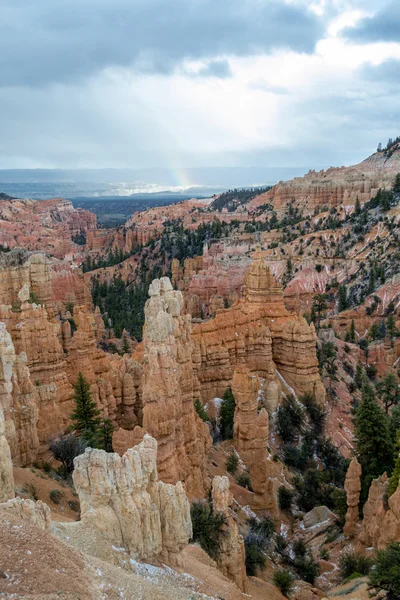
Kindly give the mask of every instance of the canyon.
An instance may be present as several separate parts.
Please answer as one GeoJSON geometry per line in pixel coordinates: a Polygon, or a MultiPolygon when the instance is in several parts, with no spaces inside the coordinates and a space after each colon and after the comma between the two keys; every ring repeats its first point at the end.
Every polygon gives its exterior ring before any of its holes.
{"type": "Polygon", "coordinates": [[[191,200],[136,213],[120,228],[98,229],[95,216],[60,198],[44,201],[0,199],[0,516],[11,541],[14,522],[48,545],[83,553],[76,578],[86,582],[92,598],[97,598],[96,569],[103,571],[112,590],[120,567],[126,590],[138,583],[157,587],[165,579],[166,598],[195,598],[283,598],[274,581],[280,569],[293,574],[293,600],[316,600],[330,593],[340,570],[340,553],[355,552],[368,556],[400,540],[400,486],[389,495],[390,472],[367,478],[359,447],[357,415],[368,383],[389,428],[393,453],[396,438],[400,348],[399,277],[400,194],[395,177],[400,171],[400,149],[397,145],[389,158],[381,151],[354,167],[330,169],[278,184],[264,193],[216,210],[209,201],[191,200]],[[109,423],[112,449],[87,448],[75,458],[72,479],[65,481],[49,447],[69,434],[80,373],[103,423],[109,423]],[[218,519],[218,554],[208,552],[194,515],[218,519]],[[124,315],[137,314],[140,336],[123,323],[124,315]],[[113,301],[123,325],[120,330],[108,311],[113,301]],[[256,550],[263,556],[254,568],[251,559],[256,550]],[[316,563],[314,577],[303,574],[316,563]],[[229,412],[230,436],[223,426],[229,412]]]}

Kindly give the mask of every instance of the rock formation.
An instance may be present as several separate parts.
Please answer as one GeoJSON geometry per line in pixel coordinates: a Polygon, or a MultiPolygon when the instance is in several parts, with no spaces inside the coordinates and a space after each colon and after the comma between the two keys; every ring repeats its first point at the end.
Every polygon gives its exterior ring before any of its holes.
{"type": "Polygon", "coordinates": [[[27,358],[24,352],[17,355],[10,335],[4,323],[0,322],[0,406],[4,412],[5,422],[5,434],[11,449],[15,465],[23,465],[32,462],[36,457],[39,445],[37,432],[38,410],[38,395],[36,389],[31,380],[29,370],[27,366],[27,358]]]}
{"type": "Polygon", "coordinates": [[[145,324],[143,334],[144,353],[143,358],[143,376],[142,383],[143,429],[157,439],[159,446],[158,468],[160,477],[163,481],[174,483],[179,480],[184,481],[189,493],[194,496],[202,497],[204,493],[204,461],[211,443],[208,427],[198,416],[194,408],[194,400],[198,395],[198,384],[193,372],[191,332],[191,321],[189,315],[181,315],[183,300],[181,292],[174,291],[168,278],[155,279],[149,289],[150,298],[145,305],[145,324]]]}
{"type": "Polygon", "coordinates": [[[359,502],[361,487],[361,479],[362,469],[356,457],[353,457],[347,471],[344,487],[347,495],[347,505],[348,507],[346,515],[346,520],[344,528],[344,536],[349,537],[354,531],[359,518],[359,502]]]}
{"type": "Polygon", "coordinates": [[[192,337],[195,344],[193,360],[199,381],[202,400],[206,402],[214,397],[221,397],[226,388],[231,385],[234,370],[238,364],[244,361],[251,371],[263,379],[266,390],[266,405],[273,413],[279,400],[279,388],[282,383],[299,394],[310,392],[314,394],[318,404],[324,404],[325,392],[318,370],[318,362],[316,354],[316,335],[313,325],[309,326],[304,318],[288,312],[283,303],[282,287],[275,280],[261,258],[257,258],[250,267],[245,278],[244,296],[230,308],[218,311],[215,318],[194,327],[192,337]]]}
{"type": "Polygon", "coordinates": [[[260,381],[256,375],[251,375],[247,365],[239,365],[234,373],[232,384],[232,391],[236,401],[234,421],[234,442],[242,460],[250,470],[251,479],[255,495],[254,506],[268,510],[273,515],[277,515],[278,511],[277,496],[277,489],[282,482],[278,480],[278,466],[273,462],[268,450],[269,418],[266,409],[259,405],[260,381]]]}
{"type": "Polygon", "coordinates": [[[14,515],[20,519],[33,525],[35,525],[44,530],[49,530],[51,522],[51,512],[48,505],[39,500],[35,502],[35,501],[29,499],[13,498],[5,502],[0,503],[0,510],[6,513],[14,515]]]}
{"type": "Polygon", "coordinates": [[[186,546],[192,534],[189,502],[180,481],[175,486],[158,481],[156,464],[157,458],[157,440],[145,434],[143,441],[137,446],[128,450],[123,456],[98,450],[88,449],[74,461],[73,481],[80,498],[82,526],[88,531],[92,529],[100,530],[110,542],[118,547],[124,547],[134,558],[149,559],[159,556],[174,560],[182,548],[186,546]]]}
{"type": "Polygon", "coordinates": [[[306,216],[313,214],[315,209],[331,208],[343,205],[355,205],[357,197],[362,204],[374,196],[379,188],[391,188],[396,173],[400,170],[400,155],[398,144],[395,151],[389,159],[383,152],[378,152],[357,165],[349,167],[330,168],[319,172],[311,171],[303,177],[298,177],[289,181],[281,182],[265,193],[258,196],[249,202],[247,206],[251,209],[267,203],[273,205],[275,211],[282,214],[290,204],[300,208],[306,216]]]}
{"type": "Polygon", "coordinates": [[[223,574],[235,582],[242,591],[246,591],[246,585],[247,579],[246,575],[244,542],[243,538],[239,533],[238,527],[229,509],[233,501],[232,495],[230,491],[229,479],[225,476],[215,476],[212,482],[212,499],[214,511],[218,512],[224,515],[225,519],[225,523],[222,528],[222,534],[220,537],[220,550],[217,562],[219,568],[223,574]]]}
{"type": "Polygon", "coordinates": [[[0,200],[0,218],[1,222],[0,239],[0,245],[6,248],[22,247],[31,250],[43,250],[56,257],[63,258],[68,253],[81,252],[81,247],[73,242],[73,236],[83,234],[96,228],[96,216],[91,212],[80,209],[75,209],[70,201],[63,199],[57,198],[48,200],[39,201],[24,199],[0,200]]]}
{"type": "Polygon", "coordinates": [[[4,502],[14,497],[14,488],[13,469],[10,449],[5,434],[5,424],[3,410],[0,403],[0,502],[4,502]]]}
{"type": "Polygon", "coordinates": [[[394,493],[388,498],[389,481],[385,472],[383,475],[372,481],[369,491],[368,499],[364,507],[362,525],[359,538],[362,543],[368,546],[373,546],[378,549],[383,549],[391,541],[400,541],[400,484],[394,493]]]}

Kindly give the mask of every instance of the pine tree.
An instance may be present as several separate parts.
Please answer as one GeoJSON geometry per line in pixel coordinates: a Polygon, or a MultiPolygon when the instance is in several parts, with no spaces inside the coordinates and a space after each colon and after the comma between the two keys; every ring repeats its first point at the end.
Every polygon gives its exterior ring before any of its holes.
{"type": "Polygon", "coordinates": [[[130,353],[130,349],[128,340],[126,335],[124,335],[123,338],[122,349],[122,353],[124,354],[128,354],[130,353]]]}
{"type": "MultiPolygon", "coordinates": [[[[388,489],[389,496],[393,494],[396,490],[398,486],[400,478],[400,452],[399,452],[397,457],[395,463],[394,469],[392,475],[389,480],[389,491],[388,489]]],[[[398,432],[398,439],[397,446],[399,446],[399,442],[400,442],[399,436],[400,432],[398,432]]]]}
{"type": "Polygon", "coordinates": [[[341,312],[347,309],[348,307],[347,291],[347,287],[346,284],[342,284],[344,285],[339,285],[338,292],[338,311],[341,312]]]}
{"type": "Polygon", "coordinates": [[[387,316],[386,330],[391,341],[392,347],[393,345],[393,338],[398,336],[399,333],[397,327],[396,328],[396,323],[394,315],[391,313],[387,316]]]}
{"type": "Polygon", "coordinates": [[[224,392],[223,399],[220,410],[220,426],[221,434],[223,439],[232,439],[233,436],[234,418],[235,407],[236,403],[231,388],[226,388],[228,389],[224,392]]]}
{"type": "Polygon", "coordinates": [[[313,319],[315,314],[316,323],[316,329],[319,330],[320,328],[320,323],[323,316],[324,312],[327,308],[327,302],[325,294],[318,294],[313,298],[312,310],[311,314],[313,319]]]}
{"type": "Polygon", "coordinates": [[[106,451],[107,452],[113,452],[113,443],[112,445],[114,427],[112,423],[109,419],[103,419],[100,424],[97,436],[97,447],[106,451]]]}
{"type": "Polygon", "coordinates": [[[74,386],[74,393],[75,409],[70,416],[71,422],[70,430],[86,441],[91,447],[97,447],[99,431],[101,422],[100,411],[92,397],[89,384],[81,372],[79,372],[77,381],[74,386]]]}
{"type": "Polygon", "coordinates": [[[396,175],[393,187],[393,192],[396,193],[400,193],[400,173],[396,173],[398,174],[396,175]]]}
{"type": "Polygon", "coordinates": [[[396,376],[392,373],[388,372],[385,376],[376,386],[380,397],[384,404],[386,415],[390,407],[400,402],[400,391],[396,376]]]}
{"type": "Polygon", "coordinates": [[[355,324],[354,319],[352,319],[350,329],[350,341],[355,344],[356,338],[355,324]]]}
{"type": "Polygon", "coordinates": [[[390,473],[393,465],[393,445],[390,436],[388,423],[388,419],[380,408],[375,399],[373,389],[368,383],[363,383],[361,402],[357,410],[355,422],[355,438],[358,458],[362,468],[364,488],[364,493],[372,480],[380,475],[385,471],[390,473]]]}
{"type": "Polygon", "coordinates": [[[360,213],[361,211],[360,200],[359,202],[359,198],[357,195],[355,206],[355,214],[357,217],[360,213]]]}

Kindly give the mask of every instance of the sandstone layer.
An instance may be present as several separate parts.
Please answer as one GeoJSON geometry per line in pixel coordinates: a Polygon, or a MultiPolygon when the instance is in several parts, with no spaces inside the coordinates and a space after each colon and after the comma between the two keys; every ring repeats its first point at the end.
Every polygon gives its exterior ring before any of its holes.
{"type": "Polygon", "coordinates": [[[274,278],[261,258],[256,258],[248,270],[245,280],[243,298],[239,299],[231,308],[218,311],[215,318],[194,327],[192,336],[195,344],[193,359],[203,401],[206,402],[214,397],[221,397],[226,388],[231,385],[234,370],[238,364],[244,361],[252,373],[256,374],[267,382],[266,401],[273,411],[279,400],[279,389],[281,381],[298,394],[309,392],[313,393],[318,403],[323,404],[325,397],[325,391],[318,372],[318,362],[316,354],[316,335],[313,325],[309,326],[304,318],[288,312],[283,303],[282,287],[274,278]]]}
{"type": "Polygon", "coordinates": [[[198,395],[198,384],[193,370],[192,355],[191,320],[189,315],[181,315],[183,300],[181,292],[174,291],[168,278],[155,279],[149,289],[150,297],[145,306],[145,323],[143,333],[144,352],[143,357],[143,377],[142,381],[143,429],[158,440],[159,454],[158,466],[160,477],[165,481],[173,483],[179,480],[184,481],[191,495],[202,497],[204,493],[204,461],[211,443],[211,439],[208,428],[194,410],[194,400],[198,395]]]}
{"type": "Polygon", "coordinates": [[[278,480],[278,465],[272,461],[272,457],[268,451],[269,418],[266,410],[259,401],[260,387],[260,379],[255,375],[251,375],[249,369],[244,365],[239,365],[235,371],[232,383],[232,391],[236,401],[234,420],[234,442],[242,460],[250,470],[252,484],[256,497],[254,501],[254,506],[265,509],[272,515],[278,516],[277,489],[282,482],[278,480]]]}

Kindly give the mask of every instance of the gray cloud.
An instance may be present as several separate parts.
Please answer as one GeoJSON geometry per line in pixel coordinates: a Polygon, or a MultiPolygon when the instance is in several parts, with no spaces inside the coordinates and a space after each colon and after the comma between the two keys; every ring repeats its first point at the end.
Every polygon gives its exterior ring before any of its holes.
{"type": "Polygon", "coordinates": [[[203,68],[195,75],[205,77],[215,77],[220,79],[224,79],[228,78],[232,76],[232,72],[228,61],[223,59],[218,60],[212,60],[203,68]]]}
{"type": "Polygon", "coordinates": [[[116,0],[70,0],[66,2],[19,0],[4,0],[0,9],[2,32],[0,39],[0,86],[17,85],[34,86],[57,82],[74,81],[90,76],[108,67],[133,67],[140,71],[148,72],[169,73],[184,59],[211,59],[228,54],[243,56],[268,52],[273,49],[286,47],[301,52],[312,52],[316,42],[323,35],[323,22],[304,7],[287,4],[281,0],[116,0]]]}
{"type": "Polygon", "coordinates": [[[344,29],[343,35],[349,39],[359,42],[400,42],[400,4],[398,0],[394,0],[390,2],[382,5],[372,16],[364,18],[358,23],[356,27],[344,29]]]}
{"type": "Polygon", "coordinates": [[[362,77],[368,80],[387,85],[393,85],[397,87],[400,86],[400,60],[391,59],[385,61],[378,65],[367,64],[361,67],[359,71],[361,76],[362,77]]]}

